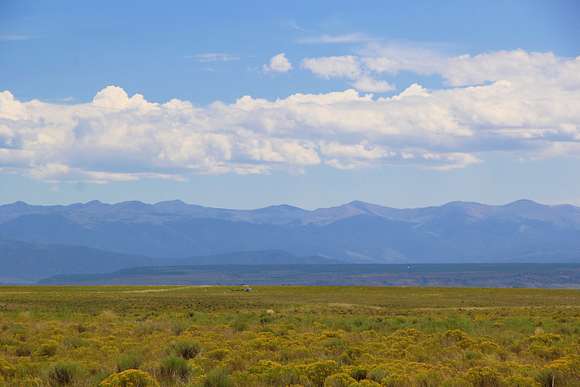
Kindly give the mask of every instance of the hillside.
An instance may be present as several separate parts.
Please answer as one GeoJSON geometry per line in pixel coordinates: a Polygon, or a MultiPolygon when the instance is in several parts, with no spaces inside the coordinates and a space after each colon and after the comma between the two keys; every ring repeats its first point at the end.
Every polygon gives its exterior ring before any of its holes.
{"type": "Polygon", "coordinates": [[[337,263],[338,261],[322,257],[311,256],[305,257],[298,257],[282,251],[254,251],[234,252],[226,254],[203,256],[194,256],[178,259],[165,259],[117,253],[98,249],[79,246],[72,246],[0,240],[0,283],[28,283],[43,278],[57,275],[107,273],[113,271],[138,266],[152,266],[164,264],[183,265],[226,265],[230,264],[247,265],[257,265],[320,264],[337,263]]]}

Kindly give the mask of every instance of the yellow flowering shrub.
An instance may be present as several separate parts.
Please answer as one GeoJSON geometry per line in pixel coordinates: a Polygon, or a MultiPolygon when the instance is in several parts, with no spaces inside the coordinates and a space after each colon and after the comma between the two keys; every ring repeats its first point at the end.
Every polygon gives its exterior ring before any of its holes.
{"type": "Polygon", "coordinates": [[[158,387],[159,385],[156,380],[155,381],[151,375],[144,371],[133,369],[129,369],[127,370],[113,374],[108,377],[99,384],[99,387],[158,387]]]}

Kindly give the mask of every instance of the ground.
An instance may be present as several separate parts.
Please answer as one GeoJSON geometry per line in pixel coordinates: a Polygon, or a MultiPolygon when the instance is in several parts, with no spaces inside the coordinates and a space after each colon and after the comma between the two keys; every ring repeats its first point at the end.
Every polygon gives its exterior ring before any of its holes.
{"type": "Polygon", "coordinates": [[[248,293],[241,287],[198,286],[132,287],[111,286],[95,287],[0,287],[0,386],[68,385],[73,386],[235,386],[492,386],[580,386],[580,290],[372,287],[332,287],[254,286],[248,293]]]}

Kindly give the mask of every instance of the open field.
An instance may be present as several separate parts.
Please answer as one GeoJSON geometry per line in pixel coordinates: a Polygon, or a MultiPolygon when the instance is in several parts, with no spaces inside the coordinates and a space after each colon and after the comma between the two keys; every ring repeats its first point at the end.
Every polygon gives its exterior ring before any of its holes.
{"type": "Polygon", "coordinates": [[[0,384],[8,386],[46,386],[51,385],[102,386],[289,386],[580,386],[580,290],[360,287],[257,287],[246,293],[239,287],[168,286],[155,287],[132,286],[100,287],[0,287],[0,384]]]}

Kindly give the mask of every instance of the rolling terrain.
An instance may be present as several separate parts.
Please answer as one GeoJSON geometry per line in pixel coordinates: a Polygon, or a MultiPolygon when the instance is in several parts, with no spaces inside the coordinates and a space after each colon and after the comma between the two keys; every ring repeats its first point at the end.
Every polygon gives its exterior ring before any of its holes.
{"type": "Polygon", "coordinates": [[[580,264],[528,264],[423,264],[413,265],[381,264],[279,264],[243,265],[238,264],[220,265],[189,265],[128,268],[109,273],[56,275],[39,281],[42,285],[237,285],[241,284],[262,285],[371,286],[406,286],[515,288],[580,288],[580,264]]]}
{"type": "Polygon", "coordinates": [[[0,343],[0,386],[65,386],[229,387],[266,386],[349,387],[410,387],[489,386],[578,387],[580,378],[579,340],[580,336],[580,291],[567,289],[507,289],[391,287],[257,286],[247,293],[242,287],[202,286],[117,286],[95,287],[20,286],[0,288],[0,343]]]}

